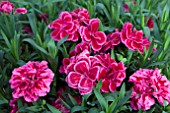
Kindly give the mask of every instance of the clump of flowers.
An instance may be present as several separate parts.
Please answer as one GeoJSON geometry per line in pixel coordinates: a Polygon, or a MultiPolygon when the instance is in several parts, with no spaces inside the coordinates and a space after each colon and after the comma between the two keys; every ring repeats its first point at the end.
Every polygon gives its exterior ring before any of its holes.
{"type": "Polygon", "coordinates": [[[23,97],[25,101],[30,102],[36,102],[34,101],[38,100],[39,96],[45,96],[50,90],[50,85],[53,80],[54,74],[48,67],[47,64],[49,64],[45,61],[40,62],[31,62],[31,61],[29,62],[23,66],[19,67],[20,68],[15,68],[12,73],[12,76],[10,80],[11,88],[15,90],[13,91],[12,95],[14,99],[16,99],[22,97],[23,97]]]}
{"type": "Polygon", "coordinates": [[[97,75],[97,79],[98,81],[102,80],[102,86],[101,91],[106,93],[110,92],[114,92],[116,89],[116,88],[120,86],[122,82],[125,78],[126,76],[125,71],[126,69],[123,63],[121,62],[117,63],[115,60],[110,57],[110,54],[106,54],[102,55],[96,55],[94,60],[94,64],[97,65],[97,63],[100,67],[100,71],[98,77],[97,75]]]}
{"type": "Polygon", "coordinates": [[[128,22],[124,24],[122,29],[121,32],[121,39],[122,43],[123,43],[131,50],[136,51],[136,50],[140,52],[140,53],[144,53],[144,49],[145,47],[147,51],[149,47],[151,42],[149,41],[147,37],[143,37],[143,32],[141,30],[139,31],[136,30],[136,28],[132,29],[133,27],[134,26],[130,23],[128,22]]]}
{"type": "Polygon", "coordinates": [[[1,1],[0,4],[0,12],[5,13],[11,13],[14,7],[15,6],[11,3],[7,1],[1,1]]]}
{"type": "Polygon", "coordinates": [[[133,74],[130,77],[129,82],[133,82],[134,84],[133,91],[131,95],[131,100],[130,104],[133,109],[136,110],[143,109],[141,110],[146,110],[150,109],[151,106],[154,105],[155,101],[156,98],[163,107],[164,103],[164,99],[165,100],[169,103],[170,103],[170,82],[166,77],[161,75],[158,68],[154,69],[156,70],[148,69],[141,69],[137,71],[133,74]]]}
{"type": "Polygon", "coordinates": [[[122,62],[118,63],[110,57],[110,54],[104,55],[100,55],[90,56],[89,52],[88,50],[84,50],[83,52],[76,56],[72,56],[71,58],[66,58],[63,60],[63,64],[62,66],[63,72],[67,75],[66,77],[66,81],[70,87],[74,89],[78,89],[81,95],[88,94],[92,91],[93,86],[99,81],[102,80],[102,86],[101,91],[104,92],[110,92],[108,91],[114,92],[116,88],[120,86],[122,82],[125,78],[125,68],[122,62]]]}

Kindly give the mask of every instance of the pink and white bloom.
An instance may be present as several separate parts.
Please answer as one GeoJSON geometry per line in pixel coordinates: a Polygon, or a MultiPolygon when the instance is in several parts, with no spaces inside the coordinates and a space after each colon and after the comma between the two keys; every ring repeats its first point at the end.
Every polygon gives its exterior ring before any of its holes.
{"type": "Polygon", "coordinates": [[[31,61],[29,62],[23,66],[19,67],[20,68],[15,68],[12,73],[12,76],[10,80],[11,88],[15,90],[13,92],[12,94],[13,98],[18,98],[23,97],[25,101],[29,102],[33,102],[37,101],[40,96],[45,96],[50,90],[50,85],[53,80],[54,74],[48,67],[47,64],[49,64],[45,61],[40,62],[31,62],[31,61]]]}
{"type": "Polygon", "coordinates": [[[97,79],[98,81],[102,80],[102,86],[101,91],[106,93],[110,92],[114,92],[116,89],[116,88],[120,86],[122,82],[125,78],[126,76],[125,72],[126,68],[122,62],[117,63],[115,60],[110,57],[110,54],[107,54],[103,55],[96,55],[95,58],[98,59],[94,62],[100,64],[100,72],[98,76],[97,75],[97,79]]]}
{"type": "Polygon", "coordinates": [[[80,25],[88,25],[88,24],[90,20],[90,15],[87,9],[81,8],[79,8],[71,12],[71,14],[73,18],[73,19],[78,21],[80,25]]]}
{"type": "Polygon", "coordinates": [[[123,44],[124,44],[130,49],[134,51],[138,50],[142,55],[144,53],[144,49],[145,47],[147,51],[149,47],[151,42],[149,41],[147,37],[143,37],[143,33],[140,29],[140,31],[138,31],[134,28],[132,31],[133,25],[131,23],[127,22],[128,23],[125,23],[122,29],[121,34],[121,40],[123,44]]]}
{"type": "Polygon", "coordinates": [[[67,74],[66,81],[68,83],[69,87],[73,88],[74,89],[78,89],[80,94],[82,95],[87,94],[91,92],[95,81],[99,73],[100,67],[98,66],[94,66],[91,64],[90,57],[91,57],[88,51],[86,50],[84,51],[78,55],[74,57],[74,59],[69,62],[67,66],[65,66],[66,74],[67,74]]]}
{"type": "Polygon", "coordinates": [[[14,13],[15,14],[26,14],[27,13],[27,9],[25,8],[17,8],[14,13]]]}
{"type": "Polygon", "coordinates": [[[169,104],[170,102],[170,82],[166,77],[161,75],[157,67],[155,70],[149,69],[141,69],[137,71],[133,74],[130,77],[129,82],[133,82],[134,84],[133,91],[131,95],[131,104],[130,102],[131,107],[135,110],[140,110],[138,109],[146,110],[150,109],[151,106],[154,105],[155,101],[156,98],[160,104],[163,105],[164,105],[163,101],[166,100],[169,104]]]}
{"type": "Polygon", "coordinates": [[[122,62],[117,63],[115,60],[110,57],[110,54],[105,55],[101,55],[91,56],[90,55],[89,51],[86,49],[78,55],[63,59],[63,64],[60,70],[61,73],[65,73],[67,75],[66,77],[66,81],[69,87],[73,88],[74,89],[78,89],[80,94],[82,95],[90,93],[92,90],[93,86],[95,86],[98,81],[102,80],[102,86],[101,91],[104,92],[113,92],[117,89],[116,88],[120,86],[122,82],[125,78],[126,74],[125,73],[126,68],[122,62]]]}
{"type": "Polygon", "coordinates": [[[86,42],[91,44],[92,45],[92,49],[95,51],[99,51],[102,47],[106,41],[107,39],[107,38],[104,32],[98,31],[98,30],[100,23],[98,19],[91,19],[88,26],[84,27],[86,26],[81,26],[79,32],[83,42],[86,42]]]}
{"type": "Polygon", "coordinates": [[[85,50],[88,50],[90,52],[91,51],[90,44],[85,42],[83,43],[84,42],[77,44],[74,50],[73,50],[69,53],[69,57],[75,56],[79,54],[85,50]]]}
{"type": "Polygon", "coordinates": [[[107,40],[105,44],[103,46],[101,50],[101,52],[105,52],[110,49],[114,48],[114,46],[120,44],[121,41],[120,36],[120,31],[119,33],[118,29],[116,29],[115,32],[111,33],[107,35],[107,40]]]}
{"type": "Polygon", "coordinates": [[[65,37],[68,36],[67,40],[74,41],[74,42],[78,40],[79,36],[78,31],[78,25],[79,25],[77,21],[75,20],[73,20],[72,16],[69,12],[65,11],[61,13],[58,19],[55,20],[50,24],[47,26],[51,29],[53,29],[53,31],[50,36],[52,36],[50,37],[57,41],[59,41],[65,37]]]}
{"type": "Polygon", "coordinates": [[[7,1],[1,1],[0,4],[0,12],[5,13],[11,13],[14,7],[15,6],[11,3],[7,1]]]}

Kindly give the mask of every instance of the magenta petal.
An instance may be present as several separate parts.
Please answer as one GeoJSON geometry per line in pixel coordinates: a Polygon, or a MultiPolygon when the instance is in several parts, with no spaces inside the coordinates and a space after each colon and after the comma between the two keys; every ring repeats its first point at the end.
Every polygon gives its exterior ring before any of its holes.
{"type": "Polygon", "coordinates": [[[110,91],[113,92],[115,91],[117,86],[116,85],[114,81],[111,81],[109,87],[110,91]]]}
{"type": "Polygon", "coordinates": [[[94,37],[99,45],[102,45],[106,42],[107,38],[104,32],[95,32],[94,37]]]}
{"type": "Polygon", "coordinates": [[[79,83],[78,86],[79,91],[81,95],[89,94],[92,90],[93,86],[93,82],[89,79],[85,78],[82,78],[79,83]]]}
{"type": "Polygon", "coordinates": [[[100,71],[99,75],[97,76],[97,80],[100,81],[100,79],[103,79],[108,75],[106,74],[107,72],[106,68],[101,68],[100,71]]]}
{"type": "Polygon", "coordinates": [[[98,19],[91,19],[89,23],[90,27],[91,27],[91,31],[94,32],[98,31],[99,26],[100,24],[98,19]]]}
{"type": "Polygon", "coordinates": [[[93,39],[92,42],[92,49],[95,51],[99,51],[102,47],[102,46],[98,44],[96,40],[93,39]]]}
{"type": "Polygon", "coordinates": [[[63,28],[67,31],[71,31],[73,29],[74,25],[74,23],[70,23],[66,24],[67,25],[63,28]]]}
{"type": "Polygon", "coordinates": [[[61,40],[59,35],[61,31],[57,29],[53,31],[50,35],[53,39],[58,41],[61,40]]]}
{"type": "Polygon", "coordinates": [[[87,27],[84,27],[83,30],[83,34],[81,34],[85,37],[81,37],[85,39],[84,40],[88,42],[91,41],[91,37],[92,38],[90,34],[90,32],[87,27]]]}
{"type": "Polygon", "coordinates": [[[79,82],[82,76],[81,74],[74,72],[70,72],[67,77],[66,80],[66,81],[70,87],[74,88],[75,89],[79,88],[78,87],[79,82]]]}
{"type": "Polygon", "coordinates": [[[106,79],[104,79],[103,78],[102,85],[101,91],[107,93],[109,92],[109,89],[110,81],[106,79]]]}
{"type": "Polygon", "coordinates": [[[100,67],[99,66],[95,66],[95,67],[90,68],[89,73],[87,76],[93,81],[95,81],[99,74],[100,67]]]}
{"type": "Polygon", "coordinates": [[[87,74],[89,70],[89,66],[87,62],[83,61],[79,61],[81,62],[76,63],[74,67],[74,69],[75,71],[80,73],[83,74],[87,74]]]}

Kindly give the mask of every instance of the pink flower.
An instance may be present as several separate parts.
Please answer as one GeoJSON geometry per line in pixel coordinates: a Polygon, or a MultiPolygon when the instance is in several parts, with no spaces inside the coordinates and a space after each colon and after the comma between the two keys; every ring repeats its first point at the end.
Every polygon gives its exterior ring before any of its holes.
{"type": "MultiPolygon", "coordinates": [[[[18,109],[18,105],[17,100],[19,99],[16,99],[12,98],[9,103],[10,109],[10,113],[20,113],[18,112],[17,112],[19,108],[18,109]]],[[[25,101],[21,98],[20,97],[20,102],[21,100],[22,104],[26,104],[30,106],[32,106],[32,103],[29,103],[25,101]]]]}
{"type": "Polygon", "coordinates": [[[14,7],[15,6],[11,3],[7,1],[1,1],[0,4],[0,12],[5,13],[11,13],[14,7]]]}
{"type": "Polygon", "coordinates": [[[99,25],[99,20],[97,19],[91,19],[88,26],[87,27],[81,26],[79,32],[81,37],[84,43],[85,42],[90,43],[92,45],[92,49],[95,51],[99,51],[102,47],[103,44],[104,46],[105,41],[106,43],[107,38],[104,32],[98,31],[99,25]]]}
{"type": "Polygon", "coordinates": [[[17,8],[14,13],[15,14],[26,14],[27,13],[27,9],[25,8],[17,8]]]}
{"type": "Polygon", "coordinates": [[[167,76],[162,76],[159,71],[157,67],[152,73],[154,76],[151,76],[151,83],[152,85],[151,86],[153,90],[153,95],[163,107],[164,103],[164,100],[168,101],[169,104],[170,102],[170,94],[169,96],[170,92],[170,81],[165,77],[167,76]]]}
{"type": "Polygon", "coordinates": [[[121,40],[120,39],[120,31],[119,33],[118,29],[116,29],[115,32],[111,33],[107,35],[107,40],[105,44],[103,46],[101,50],[101,52],[104,52],[108,50],[109,49],[111,49],[115,47],[113,46],[120,44],[121,40]]]}
{"type": "Polygon", "coordinates": [[[149,29],[152,29],[154,26],[154,22],[151,17],[150,17],[146,25],[149,29]]]}
{"type": "Polygon", "coordinates": [[[138,96],[132,98],[134,99],[130,102],[130,106],[135,110],[140,110],[141,109],[145,111],[145,110],[149,110],[151,106],[155,104],[155,100],[150,96],[152,95],[145,94],[140,95],[142,96],[136,97],[138,96]]]}
{"type": "Polygon", "coordinates": [[[91,92],[95,81],[97,76],[98,76],[99,71],[99,67],[97,66],[93,66],[90,59],[91,57],[88,50],[84,50],[84,51],[76,56],[72,56],[71,58],[67,58],[63,59],[63,65],[62,67],[64,72],[67,76],[66,77],[66,81],[69,87],[70,87],[74,89],[78,89],[81,95],[87,94],[91,92]]]}
{"type": "Polygon", "coordinates": [[[127,22],[128,23],[125,23],[122,29],[121,34],[121,39],[122,43],[123,43],[130,49],[134,51],[138,50],[141,54],[144,53],[144,49],[145,47],[147,51],[150,45],[150,42],[147,37],[144,37],[143,39],[143,33],[142,31],[138,31],[134,28],[132,32],[132,29],[133,25],[131,23],[127,22]]]}
{"type": "Polygon", "coordinates": [[[47,64],[49,64],[45,61],[40,62],[32,62],[30,61],[25,65],[18,68],[15,68],[12,73],[12,76],[10,80],[11,88],[15,90],[14,91],[12,94],[13,98],[15,98],[24,97],[25,101],[29,102],[33,102],[38,100],[39,96],[45,96],[50,90],[50,85],[53,80],[54,74],[48,67],[47,64]]]}
{"type": "Polygon", "coordinates": [[[69,53],[69,57],[75,56],[79,54],[85,50],[88,50],[90,52],[91,51],[90,46],[88,43],[85,42],[83,43],[84,42],[77,44],[74,50],[73,50],[69,53]]]}
{"type": "Polygon", "coordinates": [[[127,4],[123,4],[123,8],[125,12],[129,12],[130,10],[128,5],[127,4]]]}
{"type": "Polygon", "coordinates": [[[97,77],[97,81],[102,80],[102,86],[101,91],[104,92],[108,93],[109,91],[113,92],[117,89],[116,88],[120,86],[122,82],[125,78],[126,76],[125,72],[126,68],[122,62],[117,63],[115,60],[110,57],[110,54],[104,55],[98,55],[94,57],[98,60],[96,60],[96,64],[98,62],[100,65],[100,69],[101,67],[99,75],[97,77]]]}
{"type": "Polygon", "coordinates": [[[163,105],[164,105],[163,102],[165,100],[169,102],[170,102],[170,94],[169,96],[170,90],[170,83],[166,77],[161,75],[158,69],[156,68],[155,70],[149,69],[141,69],[137,71],[133,74],[130,77],[129,82],[133,82],[134,84],[133,91],[131,95],[131,107],[135,110],[140,110],[138,109],[146,110],[150,109],[151,106],[154,105],[155,101],[156,98],[160,104],[163,105]]]}
{"type": "Polygon", "coordinates": [[[17,99],[14,99],[10,100],[10,104],[9,102],[10,108],[10,113],[16,113],[18,110],[17,99]]]}
{"type": "Polygon", "coordinates": [[[54,102],[53,106],[59,110],[60,112],[65,113],[70,113],[70,110],[65,107],[62,103],[59,98],[54,102]]]}
{"type": "Polygon", "coordinates": [[[90,16],[88,10],[87,10],[83,8],[79,8],[71,12],[71,14],[73,18],[74,19],[78,21],[80,25],[87,25],[88,24],[90,20],[90,16]]]}
{"type": "Polygon", "coordinates": [[[79,36],[77,29],[78,31],[78,24],[76,20],[73,20],[72,15],[68,12],[65,11],[61,13],[58,19],[54,20],[51,24],[48,25],[49,28],[54,30],[51,34],[51,36],[54,40],[59,41],[63,38],[67,36],[68,36],[67,40],[74,41],[74,42],[78,40],[79,36]]]}
{"type": "Polygon", "coordinates": [[[70,57],[75,59],[70,60],[70,61],[67,66],[65,66],[67,76],[66,79],[67,84],[68,82],[69,87],[73,88],[74,89],[78,89],[81,95],[87,94],[91,92],[95,81],[99,73],[99,68],[100,70],[99,66],[93,66],[91,63],[89,53],[87,50],[84,51],[78,55],[74,57],[70,57]]]}

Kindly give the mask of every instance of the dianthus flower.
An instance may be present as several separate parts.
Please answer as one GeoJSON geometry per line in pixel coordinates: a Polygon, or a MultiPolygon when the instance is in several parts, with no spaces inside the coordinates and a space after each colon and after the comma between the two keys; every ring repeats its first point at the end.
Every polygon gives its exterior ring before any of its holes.
{"type": "Polygon", "coordinates": [[[22,97],[28,102],[33,102],[38,100],[39,96],[45,96],[50,90],[50,85],[53,80],[54,74],[48,67],[47,64],[49,64],[45,61],[40,62],[31,62],[31,61],[29,62],[23,66],[19,67],[20,68],[15,68],[12,73],[12,76],[10,80],[11,88],[15,90],[14,91],[12,94],[13,98],[17,98],[22,97]]]}
{"type": "Polygon", "coordinates": [[[14,13],[15,14],[26,14],[27,13],[27,9],[25,8],[17,8],[14,13]]]}
{"type": "Polygon", "coordinates": [[[128,5],[127,4],[123,4],[123,8],[125,12],[129,12],[130,10],[128,5]]]}
{"type": "Polygon", "coordinates": [[[121,40],[120,39],[120,31],[119,33],[118,29],[116,29],[115,32],[111,33],[107,35],[107,40],[105,44],[103,46],[101,50],[101,52],[105,52],[110,49],[114,48],[114,46],[120,44],[121,40]]]}
{"type": "Polygon", "coordinates": [[[91,45],[85,42],[83,43],[84,42],[77,44],[74,50],[73,50],[69,53],[69,57],[75,56],[79,54],[85,50],[88,50],[90,52],[91,51],[90,46],[91,45]]]}
{"type": "Polygon", "coordinates": [[[102,80],[102,86],[101,91],[104,92],[109,92],[109,91],[113,92],[117,89],[116,88],[120,86],[122,82],[125,78],[125,68],[123,63],[121,62],[117,63],[115,60],[110,57],[110,54],[105,55],[101,55],[91,56],[90,55],[88,50],[84,50],[84,51],[76,56],[72,56],[71,58],[67,58],[63,59],[62,71],[61,72],[66,74],[66,81],[70,87],[74,89],[78,89],[81,95],[87,94],[91,92],[94,85],[101,80],[102,80]]]}
{"type": "MultiPolygon", "coordinates": [[[[154,26],[154,20],[153,22],[152,17],[150,17],[146,25],[149,29],[152,29],[154,26]]],[[[147,19],[147,18],[146,17],[146,19],[147,19]]]]}
{"type": "Polygon", "coordinates": [[[11,3],[7,1],[1,1],[0,4],[0,12],[5,13],[11,13],[14,7],[15,6],[11,3]]]}
{"type": "Polygon", "coordinates": [[[90,16],[88,10],[87,10],[83,8],[79,8],[71,12],[71,14],[73,18],[73,19],[78,21],[80,25],[85,25],[85,26],[89,23],[90,19],[90,16]]]}
{"type": "Polygon", "coordinates": [[[166,77],[161,75],[157,67],[155,70],[149,69],[141,69],[137,71],[133,74],[130,77],[129,82],[133,82],[134,84],[133,91],[130,98],[131,98],[131,102],[130,103],[131,107],[135,110],[140,110],[138,109],[146,110],[150,109],[151,106],[154,105],[155,101],[156,98],[160,104],[163,105],[164,105],[163,101],[166,100],[169,104],[170,102],[170,94],[169,96],[170,90],[170,83],[166,77]]]}
{"type": "Polygon", "coordinates": [[[91,65],[90,56],[89,52],[86,50],[84,51],[78,55],[74,57],[70,57],[73,58],[74,58],[69,61],[65,67],[66,73],[67,74],[66,81],[68,83],[69,87],[70,87],[74,89],[78,89],[81,95],[87,94],[91,92],[95,81],[99,73],[99,68],[100,70],[99,66],[95,66],[91,65]]]}
{"type": "Polygon", "coordinates": [[[61,13],[58,19],[55,20],[50,24],[47,26],[51,29],[53,29],[53,32],[51,34],[51,38],[52,38],[57,41],[59,41],[63,38],[67,36],[68,36],[67,40],[73,41],[77,41],[79,37],[78,30],[78,22],[75,20],[73,20],[72,16],[69,12],[65,11],[61,13]]]}
{"type": "Polygon", "coordinates": [[[10,108],[10,113],[16,113],[18,110],[17,99],[14,99],[10,100],[10,104],[9,102],[10,108]]]}
{"type": "Polygon", "coordinates": [[[106,41],[107,39],[107,38],[104,32],[98,31],[99,25],[100,23],[98,19],[91,19],[88,25],[89,26],[84,27],[86,26],[80,26],[80,28],[79,32],[83,42],[90,43],[92,45],[92,49],[95,51],[99,51],[102,47],[106,41]]]}
{"type": "Polygon", "coordinates": [[[97,81],[102,80],[102,86],[101,91],[107,93],[111,91],[112,92],[113,92],[117,89],[116,88],[120,86],[122,82],[125,78],[126,76],[125,72],[126,68],[122,62],[117,63],[115,60],[110,57],[110,54],[106,54],[104,55],[96,55],[95,57],[96,61],[93,61],[94,65],[98,65],[96,64],[97,62],[100,67],[100,72],[98,76],[97,77],[97,81]]]}
{"type": "Polygon", "coordinates": [[[130,49],[134,51],[138,50],[141,54],[144,53],[144,49],[145,47],[147,51],[150,45],[150,42],[147,37],[143,37],[143,33],[140,29],[140,31],[137,31],[135,28],[132,30],[133,25],[131,23],[127,22],[128,23],[125,23],[122,29],[121,34],[121,39],[122,43],[123,43],[130,49]]]}

